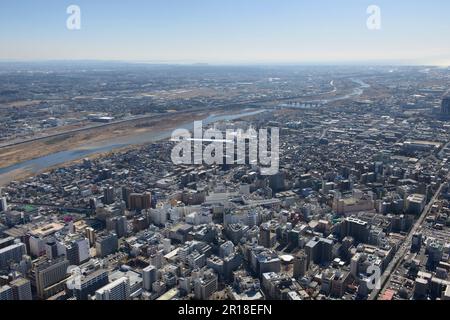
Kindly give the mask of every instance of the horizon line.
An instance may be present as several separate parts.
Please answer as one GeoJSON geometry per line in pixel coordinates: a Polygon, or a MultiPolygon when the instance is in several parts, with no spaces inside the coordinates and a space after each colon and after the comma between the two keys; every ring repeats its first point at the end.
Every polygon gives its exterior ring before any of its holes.
{"type": "Polygon", "coordinates": [[[161,65],[176,66],[354,66],[387,67],[424,67],[449,68],[450,65],[442,65],[430,63],[414,63],[410,61],[402,62],[398,60],[357,60],[353,62],[348,60],[336,61],[256,61],[252,62],[246,61],[207,61],[185,60],[134,60],[112,59],[78,59],[63,58],[59,59],[0,59],[0,63],[4,64],[25,63],[35,64],[46,63],[110,63],[133,64],[161,65]]]}

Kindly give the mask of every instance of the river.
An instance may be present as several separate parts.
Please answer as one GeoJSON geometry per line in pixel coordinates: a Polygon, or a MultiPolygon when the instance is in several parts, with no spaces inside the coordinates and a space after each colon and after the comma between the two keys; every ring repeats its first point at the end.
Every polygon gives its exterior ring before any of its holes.
{"type": "MultiPolygon", "coordinates": [[[[5,178],[6,175],[19,170],[24,170],[34,174],[44,171],[49,168],[72,161],[81,159],[99,153],[108,152],[128,146],[155,142],[171,138],[172,130],[166,130],[157,132],[149,132],[134,136],[129,136],[118,138],[116,137],[107,141],[103,141],[101,145],[95,144],[87,144],[75,149],[58,152],[19,163],[6,167],[0,169],[0,180],[5,178]]],[[[202,120],[204,125],[226,120],[233,120],[269,111],[265,109],[246,111],[234,114],[216,115],[211,115],[202,120]]],[[[181,124],[179,127],[191,130],[193,127],[193,122],[181,124]]]]}
{"type": "MultiPolygon", "coordinates": [[[[96,144],[87,144],[76,149],[62,151],[22,162],[6,167],[0,169],[0,181],[4,182],[8,180],[14,179],[14,172],[25,171],[35,174],[45,171],[49,168],[63,164],[72,161],[77,160],[100,153],[108,152],[128,146],[155,142],[171,138],[172,130],[145,133],[138,135],[112,139],[104,142],[100,145],[96,144]]],[[[267,109],[248,111],[248,109],[240,113],[221,115],[211,115],[202,120],[204,125],[226,120],[234,120],[248,116],[255,115],[264,112],[271,111],[267,109]]],[[[365,89],[371,86],[358,79],[350,79],[359,86],[350,93],[335,98],[312,101],[314,103],[324,104],[340,100],[348,99],[352,97],[361,95],[365,89]]],[[[193,122],[183,124],[178,127],[191,130],[193,127],[193,122]]]]}

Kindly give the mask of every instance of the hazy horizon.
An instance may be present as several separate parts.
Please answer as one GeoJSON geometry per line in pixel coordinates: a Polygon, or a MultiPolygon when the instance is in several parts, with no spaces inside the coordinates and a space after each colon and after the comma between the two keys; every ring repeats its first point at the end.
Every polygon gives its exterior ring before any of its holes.
{"type": "Polygon", "coordinates": [[[131,2],[98,0],[46,0],[40,1],[24,0],[13,2],[1,2],[0,7],[0,38],[2,42],[0,60],[9,62],[32,61],[109,61],[174,64],[247,65],[263,64],[350,65],[409,65],[450,66],[450,42],[445,41],[450,33],[450,24],[447,14],[450,8],[450,2],[443,0],[420,1],[356,0],[335,1],[329,0],[310,1],[306,0],[223,0],[135,0],[131,2]],[[69,30],[66,25],[68,17],[67,8],[71,5],[78,5],[81,11],[79,30],[69,30]],[[371,14],[366,11],[370,5],[376,5],[381,9],[379,30],[369,30],[366,23],[371,14]]]}
{"type": "Polygon", "coordinates": [[[42,64],[55,65],[59,64],[66,65],[75,64],[86,65],[90,64],[135,65],[162,66],[210,67],[357,67],[367,67],[372,68],[380,67],[405,68],[409,67],[440,68],[450,68],[450,65],[429,64],[415,63],[407,63],[400,61],[357,61],[353,62],[345,61],[330,61],[316,62],[312,61],[306,62],[266,62],[262,61],[254,62],[213,62],[191,61],[149,61],[117,60],[85,59],[54,59],[28,60],[0,59],[0,64],[26,64],[37,65],[42,64]]]}

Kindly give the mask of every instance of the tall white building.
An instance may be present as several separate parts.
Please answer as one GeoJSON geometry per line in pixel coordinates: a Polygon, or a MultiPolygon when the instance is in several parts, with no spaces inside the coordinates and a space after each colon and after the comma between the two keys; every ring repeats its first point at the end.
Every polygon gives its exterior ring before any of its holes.
{"type": "Polygon", "coordinates": [[[0,202],[0,211],[7,211],[8,209],[7,201],[6,197],[1,197],[0,202]]]}
{"type": "Polygon", "coordinates": [[[85,238],[77,241],[78,257],[78,258],[81,264],[82,263],[89,260],[90,258],[90,251],[89,240],[85,238]]]}
{"type": "Polygon", "coordinates": [[[130,285],[128,277],[122,277],[97,290],[95,293],[96,300],[128,300],[130,296],[130,285]]]}

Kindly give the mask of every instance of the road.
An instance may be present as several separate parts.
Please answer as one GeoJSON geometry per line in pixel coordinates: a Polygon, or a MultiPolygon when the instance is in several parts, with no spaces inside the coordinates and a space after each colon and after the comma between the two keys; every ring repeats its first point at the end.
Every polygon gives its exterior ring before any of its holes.
{"type": "MultiPolygon", "coordinates": [[[[429,212],[431,208],[434,203],[438,198],[441,193],[444,183],[441,183],[438,189],[428,204],[426,205],[419,218],[411,229],[407,237],[404,242],[401,246],[388,266],[381,277],[381,289],[374,289],[370,295],[368,300],[374,300],[378,298],[379,293],[384,291],[387,287],[393,271],[397,270],[396,269],[402,261],[403,257],[407,254],[411,246],[412,238],[413,236],[422,224],[429,212]]],[[[444,182],[450,178],[450,174],[445,178],[444,182]]]]}
{"type": "Polygon", "coordinates": [[[438,156],[441,160],[444,156],[444,154],[446,150],[450,145],[450,142],[447,142],[442,148],[438,154],[438,156]]]}

